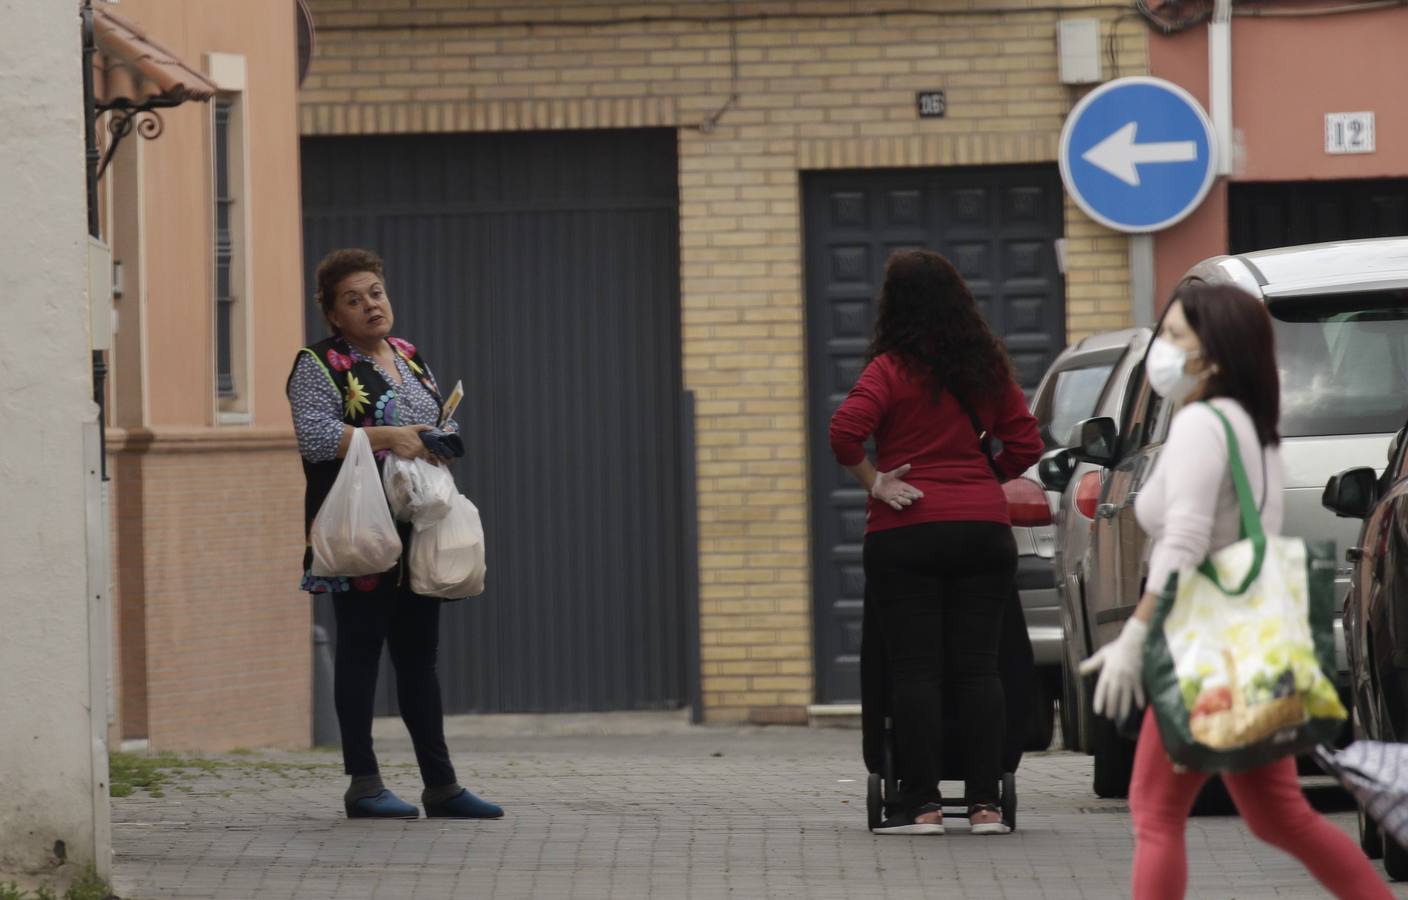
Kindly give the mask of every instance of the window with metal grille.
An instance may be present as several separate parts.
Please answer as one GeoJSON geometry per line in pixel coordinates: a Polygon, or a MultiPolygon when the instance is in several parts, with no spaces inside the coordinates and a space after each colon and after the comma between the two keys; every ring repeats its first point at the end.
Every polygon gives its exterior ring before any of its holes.
{"type": "Polygon", "coordinates": [[[232,316],[235,299],[232,288],[233,240],[231,229],[233,198],[231,194],[231,120],[233,104],[229,99],[220,98],[215,101],[214,118],[214,167],[215,189],[214,195],[215,213],[214,248],[216,339],[216,381],[219,397],[231,397],[236,394],[232,346],[232,316]]]}

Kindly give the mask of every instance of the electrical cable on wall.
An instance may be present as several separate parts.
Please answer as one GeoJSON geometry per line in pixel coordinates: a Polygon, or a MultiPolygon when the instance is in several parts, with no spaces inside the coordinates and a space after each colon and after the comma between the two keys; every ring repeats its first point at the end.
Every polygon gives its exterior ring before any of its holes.
{"type": "Polygon", "coordinates": [[[722,106],[696,126],[701,133],[708,134],[714,130],[724,114],[736,104],[740,98],[738,86],[739,82],[738,35],[737,36],[738,22],[736,14],[736,0],[730,0],[729,32],[730,76],[729,96],[722,106]]]}
{"type": "MultiPolygon", "coordinates": [[[[1244,17],[1287,18],[1324,16],[1368,12],[1408,6],[1408,0],[1371,0],[1309,7],[1295,3],[1271,5],[1270,0],[1235,3],[1231,15],[1244,17]]],[[[1135,8],[1151,27],[1165,35],[1180,33],[1210,19],[1213,13],[1212,4],[1204,2],[1189,3],[1184,0],[1171,0],[1154,6],[1147,0],[1135,0],[1135,8]]]]}
{"type": "MultiPolygon", "coordinates": [[[[941,19],[957,17],[978,17],[1015,15],[1060,15],[1117,11],[1122,7],[1111,3],[1090,3],[1066,5],[1021,6],[1017,5],[941,9],[906,7],[820,11],[813,12],[802,10],[778,13],[760,11],[739,13],[731,2],[729,13],[720,15],[699,15],[677,14],[578,19],[505,19],[474,24],[475,30],[558,28],[568,27],[597,28],[662,24],[735,24],[797,21],[832,21],[846,19],[874,19],[899,16],[941,19]]],[[[393,28],[399,31],[462,29],[466,27],[463,23],[441,22],[397,22],[394,13],[387,13],[388,18],[377,25],[319,25],[319,33],[346,31],[364,32],[377,27],[393,28]]]]}

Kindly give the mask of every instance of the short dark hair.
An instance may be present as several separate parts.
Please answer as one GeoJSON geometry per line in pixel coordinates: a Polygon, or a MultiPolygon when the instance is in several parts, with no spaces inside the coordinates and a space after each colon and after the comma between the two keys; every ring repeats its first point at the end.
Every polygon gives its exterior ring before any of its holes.
{"type": "MultiPolygon", "coordinates": [[[[384,265],[382,260],[374,251],[358,248],[344,248],[331,251],[318,264],[315,274],[315,299],[326,319],[336,299],[335,294],[338,285],[348,276],[364,272],[372,273],[384,282],[384,265]]],[[[338,330],[330,325],[335,334],[338,330]]]]}
{"type": "Polygon", "coordinates": [[[1275,341],[1271,317],[1263,302],[1243,289],[1230,285],[1214,285],[1197,278],[1188,278],[1176,286],[1170,302],[1180,302],[1189,325],[1201,342],[1204,362],[1217,368],[1209,377],[1205,397],[1223,396],[1236,400],[1251,417],[1262,446],[1279,445],[1280,384],[1275,352],[1275,341]]]}

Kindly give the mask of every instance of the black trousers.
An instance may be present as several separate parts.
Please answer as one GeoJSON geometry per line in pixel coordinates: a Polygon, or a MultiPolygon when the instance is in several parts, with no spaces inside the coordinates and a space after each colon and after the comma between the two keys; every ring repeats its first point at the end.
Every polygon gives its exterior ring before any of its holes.
{"type": "Polygon", "coordinates": [[[1005,725],[1004,694],[998,671],[998,650],[1004,610],[1015,586],[1016,549],[1010,526],[987,522],[941,522],[920,524],[866,534],[863,557],[868,604],[873,608],[872,624],[878,625],[887,665],[900,791],[897,804],[906,811],[939,800],[938,783],[941,778],[945,695],[956,701],[958,726],[963,734],[965,794],[969,803],[995,802],[1001,773],[1005,725]]]}
{"type": "Polygon", "coordinates": [[[444,736],[441,694],[436,670],[441,600],[422,597],[395,583],[398,570],[392,570],[375,591],[338,593],[332,597],[337,627],[334,681],[334,693],[346,773],[353,776],[378,774],[379,766],[373,749],[372,730],[375,691],[383,643],[388,647],[394,670],[401,716],[410,734],[422,779],[427,788],[446,785],[457,781],[444,736]]]}

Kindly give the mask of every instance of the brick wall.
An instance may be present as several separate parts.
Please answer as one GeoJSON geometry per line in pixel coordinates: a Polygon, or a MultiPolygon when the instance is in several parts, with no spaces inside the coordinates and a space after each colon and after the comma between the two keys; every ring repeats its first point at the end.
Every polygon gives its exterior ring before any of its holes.
{"type": "MultiPolygon", "coordinates": [[[[696,392],[704,698],[710,720],[797,721],[813,698],[808,517],[800,171],[820,169],[1053,162],[1063,117],[1080,94],[1056,82],[1055,14],[960,12],[950,0],[917,0],[936,15],[874,16],[869,0],[644,3],[448,0],[311,0],[319,31],[317,56],[302,95],[301,128],[305,134],[335,134],[663,126],[679,128],[684,375],[686,386],[696,392]],[[914,93],[928,88],[947,91],[948,118],[918,121],[914,93]],[[616,21],[698,16],[711,21],[616,21]],[[717,19],[734,10],[749,17],[730,25],[717,19]]],[[[1069,339],[1129,322],[1126,242],[1067,205],[1069,339]]],[[[1113,37],[1120,76],[1147,70],[1144,27],[1125,22],[1113,37]]],[[[1113,3],[1097,15],[1109,30],[1124,7],[1113,3]]]]}
{"type": "Polygon", "coordinates": [[[121,684],[116,739],[147,738],[154,750],[222,751],[241,746],[307,746],[311,736],[311,605],[299,590],[303,479],[292,434],[271,429],[126,431],[113,429],[109,439],[114,538],[116,669],[121,684]]]}

